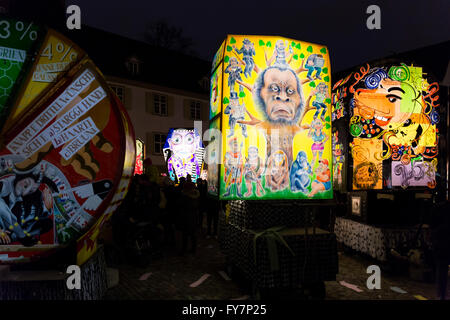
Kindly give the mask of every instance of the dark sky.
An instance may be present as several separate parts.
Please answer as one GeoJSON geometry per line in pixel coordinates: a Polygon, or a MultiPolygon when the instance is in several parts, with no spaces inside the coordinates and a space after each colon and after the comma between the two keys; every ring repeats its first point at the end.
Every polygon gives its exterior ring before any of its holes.
{"type": "Polygon", "coordinates": [[[142,41],[146,24],[156,19],[163,18],[173,25],[183,28],[184,34],[194,40],[194,49],[199,57],[210,60],[227,34],[246,34],[277,35],[327,45],[330,50],[333,70],[337,71],[353,66],[368,60],[433,44],[450,40],[450,0],[429,0],[413,1],[393,0],[389,1],[343,0],[329,1],[325,0],[293,1],[274,0],[244,1],[203,0],[199,1],[105,0],[66,0],[66,4],[76,4],[80,6],[82,14],[82,23],[142,41]],[[366,26],[367,17],[366,8],[372,4],[378,4],[381,9],[381,30],[369,30],[366,26]]]}

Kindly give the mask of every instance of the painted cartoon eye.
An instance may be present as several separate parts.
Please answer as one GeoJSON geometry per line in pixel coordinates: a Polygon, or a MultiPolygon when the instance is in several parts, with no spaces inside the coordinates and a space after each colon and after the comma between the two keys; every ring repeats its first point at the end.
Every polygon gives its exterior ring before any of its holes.
{"type": "Polygon", "coordinates": [[[177,134],[177,136],[176,134],[172,140],[174,144],[180,144],[182,140],[182,137],[181,136],[177,134]]]}
{"type": "Polygon", "coordinates": [[[274,84],[273,83],[270,87],[270,90],[274,92],[279,92],[280,90],[278,86],[274,84]]]}
{"type": "Polygon", "coordinates": [[[288,88],[286,91],[288,95],[290,95],[294,94],[295,91],[291,88],[288,88]]]}
{"type": "Polygon", "coordinates": [[[191,144],[194,142],[194,137],[190,134],[189,133],[186,137],[186,143],[191,144]]]}
{"type": "Polygon", "coordinates": [[[394,95],[390,94],[391,95],[387,95],[386,98],[390,101],[388,102],[395,103],[397,100],[402,99],[398,96],[394,95]]]}

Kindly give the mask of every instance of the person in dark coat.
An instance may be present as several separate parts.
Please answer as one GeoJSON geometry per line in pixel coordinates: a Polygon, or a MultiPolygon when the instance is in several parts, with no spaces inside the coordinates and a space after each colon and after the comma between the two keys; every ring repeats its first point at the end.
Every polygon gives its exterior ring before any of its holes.
{"type": "Polygon", "coordinates": [[[166,245],[174,246],[176,242],[175,237],[175,232],[174,228],[177,209],[177,201],[179,200],[179,196],[177,196],[177,192],[175,186],[172,184],[170,179],[165,181],[163,188],[163,192],[166,199],[166,207],[164,211],[164,214],[162,218],[162,223],[164,227],[164,241],[166,245]]]}
{"type": "Polygon", "coordinates": [[[211,196],[208,196],[207,199],[208,206],[207,211],[207,237],[208,237],[212,236],[217,237],[218,216],[219,216],[220,205],[219,201],[211,196]]]}
{"type": "Polygon", "coordinates": [[[207,207],[208,209],[207,202],[207,184],[205,180],[199,179],[197,181],[197,186],[200,193],[200,198],[199,217],[199,221],[198,221],[200,228],[201,231],[203,227],[204,215],[206,212],[207,214],[207,207]]]}
{"type": "Polygon", "coordinates": [[[200,196],[200,192],[196,188],[195,184],[191,182],[189,174],[184,185],[181,194],[182,204],[180,207],[180,212],[178,213],[179,219],[179,227],[182,233],[182,245],[181,254],[186,253],[189,237],[191,241],[191,248],[190,252],[195,254],[197,245],[197,236],[198,216],[200,196]]]}
{"type": "Polygon", "coordinates": [[[432,219],[431,223],[432,239],[433,250],[436,266],[436,277],[438,298],[442,300],[446,298],[448,274],[448,267],[450,263],[450,200],[445,201],[435,205],[432,212],[432,219]]]}

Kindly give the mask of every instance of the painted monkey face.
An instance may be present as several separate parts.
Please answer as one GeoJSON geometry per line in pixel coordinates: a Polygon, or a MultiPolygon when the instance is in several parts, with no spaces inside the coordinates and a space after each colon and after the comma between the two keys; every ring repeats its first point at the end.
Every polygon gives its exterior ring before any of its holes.
{"type": "Polygon", "coordinates": [[[249,159],[257,159],[258,157],[258,149],[256,148],[249,148],[248,153],[249,159]]]}
{"type": "Polygon", "coordinates": [[[278,40],[276,43],[276,48],[279,50],[284,50],[285,48],[285,44],[283,40],[278,40]]]}
{"type": "Polygon", "coordinates": [[[266,107],[266,113],[269,119],[273,121],[285,121],[289,122],[295,120],[301,100],[300,94],[298,90],[298,84],[297,79],[293,72],[288,69],[283,71],[277,68],[273,68],[266,71],[264,75],[264,85],[261,89],[261,97],[266,107]]]}
{"type": "Polygon", "coordinates": [[[230,101],[230,106],[239,106],[239,99],[235,99],[231,98],[230,101]]]}
{"type": "Polygon", "coordinates": [[[193,132],[185,131],[175,131],[172,136],[172,137],[169,141],[169,143],[173,153],[183,158],[186,158],[194,154],[197,147],[199,143],[198,139],[193,132]]]}
{"type": "Polygon", "coordinates": [[[323,129],[323,123],[319,120],[315,120],[317,121],[314,121],[312,125],[315,130],[319,130],[323,129]]]}
{"type": "Polygon", "coordinates": [[[326,94],[326,89],[327,91],[328,87],[327,85],[319,85],[318,88],[318,92],[324,94],[326,94]]]}
{"type": "Polygon", "coordinates": [[[389,124],[392,123],[402,124],[409,118],[410,113],[402,112],[401,108],[402,100],[405,94],[404,86],[402,86],[400,81],[396,81],[386,78],[381,80],[378,89],[358,89],[354,97],[356,109],[357,113],[365,119],[373,119],[378,126],[384,129],[389,128],[389,124]]]}
{"type": "Polygon", "coordinates": [[[231,152],[236,153],[239,151],[239,147],[237,139],[232,139],[230,140],[229,140],[228,144],[231,151],[231,152]]]}
{"type": "Polygon", "coordinates": [[[238,60],[236,58],[232,57],[229,62],[232,67],[235,68],[238,66],[238,60]]]}
{"type": "Polygon", "coordinates": [[[281,151],[277,151],[274,155],[274,166],[278,167],[282,167],[285,163],[287,159],[286,155],[281,151]]]}
{"type": "Polygon", "coordinates": [[[308,161],[306,153],[304,151],[300,151],[297,156],[297,160],[299,164],[302,168],[304,168],[308,166],[308,161]]]}
{"type": "Polygon", "coordinates": [[[316,174],[322,178],[322,180],[326,180],[328,177],[329,172],[328,171],[328,165],[327,165],[323,163],[321,161],[316,169],[316,174]]]}

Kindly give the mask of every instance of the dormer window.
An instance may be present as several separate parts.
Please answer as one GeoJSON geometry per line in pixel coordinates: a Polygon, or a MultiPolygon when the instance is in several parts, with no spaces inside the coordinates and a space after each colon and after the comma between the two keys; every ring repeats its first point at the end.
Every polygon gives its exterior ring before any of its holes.
{"type": "Polygon", "coordinates": [[[136,75],[140,74],[142,62],[136,58],[134,57],[131,58],[126,62],[127,68],[131,75],[136,75]]]}
{"type": "Polygon", "coordinates": [[[210,80],[209,78],[205,76],[206,77],[204,77],[200,80],[200,84],[202,88],[206,91],[208,91],[210,88],[210,80]]]}
{"type": "Polygon", "coordinates": [[[122,103],[124,103],[124,87],[115,85],[112,85],[110,86],[113,91],[117,96],[122,103]]]}
{"type": "Polygon", "coordinates": [[[190,115],[192,120],[201,120],[201,105],[199,101],[194,101],[194,100],[190,102],[190,115]]]}

